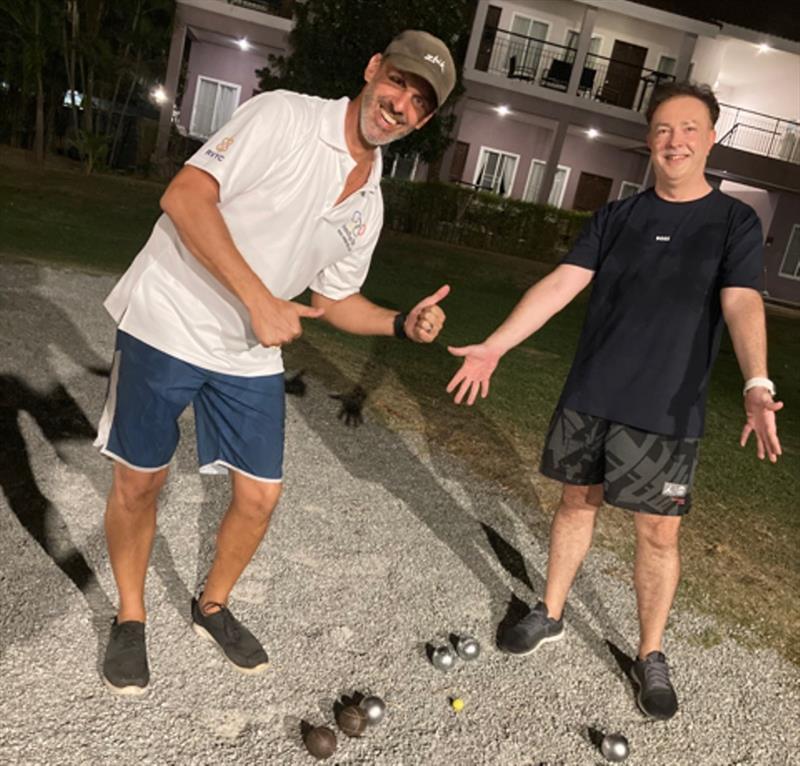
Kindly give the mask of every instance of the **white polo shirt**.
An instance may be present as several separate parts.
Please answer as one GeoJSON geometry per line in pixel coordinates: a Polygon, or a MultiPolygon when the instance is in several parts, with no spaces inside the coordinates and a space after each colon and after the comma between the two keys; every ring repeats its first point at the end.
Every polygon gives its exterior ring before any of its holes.
{"type": "MultiPolygon", "coordinates": [[[[226,125],[186,162],[211,174],[219,183],[220,211],[240,253],[275,297],[290,300],[309,288],[336,301],[358,292],[365,279],[383,221],[380,151],[376,152],[367,184],[338,205],[334,205],[355,162],[347,150],[344,128],[348,98],[332,101],[285,91],[275,91],[255,96],[240,107],[226,125]]],[[[279,347],[263,347],[253,333],[245,306],[213,277],[185,247],[168,216],[161,215],[144,247],[103,304],[123,331],[172,356],[210,370],[242,376],[272,375],[284,370],[279,347]]]]}

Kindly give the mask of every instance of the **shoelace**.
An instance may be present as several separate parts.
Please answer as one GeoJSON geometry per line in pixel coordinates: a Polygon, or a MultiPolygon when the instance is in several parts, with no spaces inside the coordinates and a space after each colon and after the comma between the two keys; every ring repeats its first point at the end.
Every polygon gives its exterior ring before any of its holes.
{"type": "Polygon", "coordinates": [[[652,660],[648,659],[643,664],[644,671],[647,681],[647,685],[651,688],[657,688],[670,689],[671,685],[669,679],[669,669],[665,660],[659,658],[652,660]]]}

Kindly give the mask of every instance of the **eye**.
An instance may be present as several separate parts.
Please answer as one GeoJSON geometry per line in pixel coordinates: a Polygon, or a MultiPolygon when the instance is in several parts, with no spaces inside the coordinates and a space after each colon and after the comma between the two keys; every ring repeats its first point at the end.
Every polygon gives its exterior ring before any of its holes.
{"type": "Polygon", "coordinates": [[[397,74],[393,73],[389,75],[389,77],[390,81],[397,85],[402,86],[403,84],[403,79],[397,74]]]}

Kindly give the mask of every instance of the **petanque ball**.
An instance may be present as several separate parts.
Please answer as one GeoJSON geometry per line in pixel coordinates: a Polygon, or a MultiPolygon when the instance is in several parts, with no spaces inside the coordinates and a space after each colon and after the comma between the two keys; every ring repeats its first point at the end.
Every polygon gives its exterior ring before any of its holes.
{"type": "Polygon", "coordinates": [[[336,717],[337,723],[342,732],[351,737],[358,737],[362,735],[366,728],[367,724],[367,714],[358,705],[347,705],[341,709],[336,717]]]}
{"type": "Polygon", "coordinates": [[[434,667],[441,671],[448,671],[454,666],[456,659],[456,654],[449,646],[446,645],[435,648],[431,657],[431,661],[434,667]]]}
{"type": "Polygon", "coordinates": [[[319,726],[310,730],[304,739],[305,745],[310,754],[320,760],[328,758],[335,752],[337,745],[337,741],[335,733],[329,728],[324,726],[319,726]]]}
{"type": "Polygon", "coordinates": [[[608,761],[615,762],[620,762],[625,760],[629,753],[629,744],[626,738],[622,734],[616,733],[605,735],[601,742],[600,748],[603,755],[608,761]]]}
{"type": "Polygon", "coordinates": [[[476,660],[479,657],[481,649],[479,642],[474,638],[470,636],[463,636],[457,641],[456,650],[460,658],[466,661],[476,660]]]}
{"type": "Polygon", "coordinates": [[[371,726],[382,721],[385,715],[386,706],[384,701],[380,698],[376,696],[369,696],[362,701],[361,705],[367,717],[367,723],[371,726]]]}

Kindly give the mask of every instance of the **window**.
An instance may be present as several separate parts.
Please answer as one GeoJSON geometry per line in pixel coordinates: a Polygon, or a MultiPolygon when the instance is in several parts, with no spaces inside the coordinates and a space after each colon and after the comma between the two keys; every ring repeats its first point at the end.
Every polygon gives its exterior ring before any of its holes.
{"type": "Polygon", "coordinates": [[[796,279],[800,279],[800,224],[795,224],[790,237],[779,272],[780,276],[796,279]]]}
{"type": "Polygon", "coordinates": [[[641,185],[631,182],[623,181],[620,188],[618,199],[625,199],[639,193],[641,190],[641,185]]]}
{"type": "Polygon", "coordinates": [[[511,56],[515,57],[515,70],[520,72],[534,79],[538,69],[542,54],[543,48],[549,32],[549,25],[526,16],[514,13],[512,20],[510,41],[506,66],[506,72],[510,65],[511,56]]]}
{"type": "MultiPolygon", "coordinates": [[[[566,47],[571,50],[565,51],[563,60],[569,63],[574,63],[579,41],[580,32],[576,30],[568,30],[565,42],[566,47]]],[[[602,42],[602,37],[592,35],[586,62],[588,66],[593,66],[592,61],[589,56],[600,54],[599,53],[602,42]]]]}
{"type": "Polygon", "coordinates": [[[503,196],[509,196],[514,182],[519,156],[485,147],[481,147],[474,184],[478,189],[492,191],[503,196]]]}
{"type": "Polygon", "coordinates": [[[241,87],[235,84],[227,83],[199,75],[190,124],[190,134],[202,138],[207,138],[228,121],[238,105],[241,87]]]}
{"type": "Polygon", "coordinates": [[[384,164],[384,175],[401,180],[415,180],[419,159],[419,154],[415,154],[408,156],[393,155],[386,158],[386,164],[384,164]]]}
{"type": "MultiPolygon", "coordinates": [[[[540,160],[532,160],[523,200],[531,202],[536,201],[544,173],[546,163],[540,160]]],[[[570,169],[568,167],[558,165],[552,187],[546,204],[556,207],[561,207],[562,204],[570,169]]]]}
{"type": "Polygon", "coordinates": [[[663,74],[674,76],[677,62],[675,58],[661,54],[658,65],[657,71],[663,74]]]}

